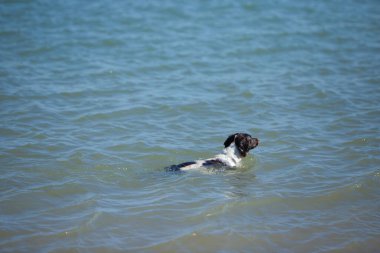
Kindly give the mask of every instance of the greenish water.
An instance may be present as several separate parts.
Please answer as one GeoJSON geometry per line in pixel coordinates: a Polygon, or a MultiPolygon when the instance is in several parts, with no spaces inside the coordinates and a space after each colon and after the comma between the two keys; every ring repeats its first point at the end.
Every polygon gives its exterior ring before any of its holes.
{"type": "Polygon", "coordinates": [[[376,1],[231,1],[92,1],[0,1],[0,252],[375,252],[379,250],[380,228],[380,4],[376,1]],[[184,173],[167,173],[163,168],[171,164],[211,157],[220,152],[226,136],[236,132],[247,132],[260,139],[260,146],[244,160],[243,168],[225,171],[195,171],[184,173]]]}

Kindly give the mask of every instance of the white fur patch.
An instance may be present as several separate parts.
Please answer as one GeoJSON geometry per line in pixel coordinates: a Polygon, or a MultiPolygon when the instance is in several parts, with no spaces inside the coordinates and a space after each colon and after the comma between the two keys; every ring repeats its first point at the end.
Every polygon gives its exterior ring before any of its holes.
{"type": "Polygon", "coordinates": [[[185,171],[189,170],[198,169],[202,168],[205,161],[210,160],[216,159],[227,165],[229,167],[239,167],[242,157],[239,152],[234,143],[230,143],[232,144],[226,148],[223,149],[223,153],[219,154],[212,158],[205,160],[196,160],[195,163],[184,167],[180,168],[181,171],[185,171]]]}

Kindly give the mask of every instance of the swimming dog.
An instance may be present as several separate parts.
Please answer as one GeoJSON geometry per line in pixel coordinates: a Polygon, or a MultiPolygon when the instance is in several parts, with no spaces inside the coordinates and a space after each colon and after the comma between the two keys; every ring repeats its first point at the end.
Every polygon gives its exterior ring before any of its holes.
{"type": "Polygon", "coordinates": [[[166,168],[166,170],[171,171],[185,171],[194,169],[214,167],[213,168],[229,167],[231,168],[239,166],[242,158],[246,157],[246,156],[250,150],[255,148],[259,145],[259,140],[246,133],[236,133],[231,135],[225,140],[224,145],[223,153],[219,154],[212,158],[208,159],[182,163],[177,165],[172,165],[166,168]]]}

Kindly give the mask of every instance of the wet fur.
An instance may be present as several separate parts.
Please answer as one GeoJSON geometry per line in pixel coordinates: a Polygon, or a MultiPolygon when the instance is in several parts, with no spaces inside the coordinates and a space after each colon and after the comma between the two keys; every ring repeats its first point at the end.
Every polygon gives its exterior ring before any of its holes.
{"type": "Polygon", "coordinates": [[[217,167],[237,167],[240,165],[241,159],[245,157],[251,149],[255,148],[259,144],[259,140],[250,136],[249,134],[243,133],[238,133],[230,135],[226,140],[225,139],[223,153],[209,159],[192,161],[193,162],[187,162],[176,165],[172,165],[166,168],[169,171],[182,171],[202,168],[217,167]]]}

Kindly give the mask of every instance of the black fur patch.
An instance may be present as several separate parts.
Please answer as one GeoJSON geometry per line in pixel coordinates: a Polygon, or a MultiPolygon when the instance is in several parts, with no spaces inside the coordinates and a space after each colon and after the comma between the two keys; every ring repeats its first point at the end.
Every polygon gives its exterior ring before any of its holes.
{"type": "Polygon", "coordinates": [[[229,146],[230,146],[230,145],[233,141],[234,143],[235,137],[238,133],[230,135],[225,141],[224,144],[225,148],[229,146]]]}
{"type": "Polygon", "coordinates": [[[201,165],[204,166],[226,166],[226,164],[220,160],[216,159],[211,159],[213,160],[207,160],[201,165]]]}
{"type": "Polygon", "coordinates": [[[178,171],[182,168],[190,165],[196,164],[196,162],[192,162],[194,161],[190,162],[186,162],[176,165],[172,165],[165,168],[168,171],[178,171]]]}

